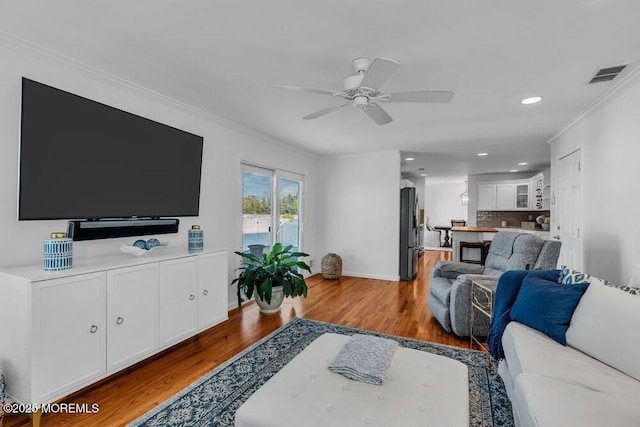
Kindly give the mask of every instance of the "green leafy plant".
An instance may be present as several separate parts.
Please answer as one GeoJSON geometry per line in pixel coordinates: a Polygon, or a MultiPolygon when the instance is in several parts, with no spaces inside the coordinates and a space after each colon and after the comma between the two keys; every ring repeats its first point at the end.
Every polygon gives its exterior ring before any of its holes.
{"type": "Polygon", "coordinates": [[[238,277],[231,282],[231,286],[237,283],[238,306],[241,307],[243,293],[250,299],[254,292],[268,303],[271,303],[272,289],[276,286],[282,286],[285,297],[307,296],[308,287],[299,269],[305,270],[311,273],[310,267],[304,262],[297,259],[309,255],[302,252],[291,252],[292,244],[285,247],[280,243],[276,243],[268,254],[263,254],[260,258],[248,252],[233,252],[242,257],[242,263],[238,277]]]}

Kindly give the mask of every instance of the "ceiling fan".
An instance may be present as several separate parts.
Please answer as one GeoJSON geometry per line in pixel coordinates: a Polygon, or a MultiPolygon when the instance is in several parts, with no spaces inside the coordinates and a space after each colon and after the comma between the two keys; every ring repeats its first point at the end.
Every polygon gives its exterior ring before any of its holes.
{"type": "Polygon", "coordinates": [[[356,74],[345,78],[343,82],[343,91],[337,91],[308,88],[279,83],[277,86],[284,89],[309,92],[343,98],[346,102],[323,109],[302,118],[306,120],[314,119],[349,105],[360,108],[373,120],[380,126],[389,123],[394,119],[378,104],[386,102],[431,102],[442,103],[449,102],[454,96],[453,92],[447,91],[415,91],[391,93],[382,93],[379,88],[396,70],[399,66],[398,62],[384,58],[375,58],[372,62],[367,58],[356,58],[352,63],[356,74]]]}

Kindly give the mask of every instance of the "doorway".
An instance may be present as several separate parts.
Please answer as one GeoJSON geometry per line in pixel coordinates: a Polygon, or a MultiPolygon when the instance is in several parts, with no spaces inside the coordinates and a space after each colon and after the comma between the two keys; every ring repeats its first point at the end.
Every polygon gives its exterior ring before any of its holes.
{"type": "Polygon", "coordinates": [[[279,242],[285,245],[293,245],[292,251],[301,251],[303,234],[302,209],[304,177],[300,175],[284,171],[259,167],[242,163],[242,217],[243,221],[242,240],[242,251],[249,251],[258,257],[269,251],[275,242],[279,242]]]}

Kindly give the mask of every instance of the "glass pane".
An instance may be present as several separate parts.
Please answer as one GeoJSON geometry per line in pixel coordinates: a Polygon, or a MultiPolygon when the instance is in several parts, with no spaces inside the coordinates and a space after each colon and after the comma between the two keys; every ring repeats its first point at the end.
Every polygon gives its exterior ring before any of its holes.
{"type": "Polygon", "coordinates": [[[270,249],[271,241],[271,233],[270,229],[272,221],[271,197],[272,179],[271,175],[261,174],[253,171],[243,170],[243,251],[250,251],[259,257],[263,252],[266,253],[270,249]]]}
{"type": "Polygon", "coordinates": [[[277,240],[286,246],[293,245],[293,251],[300,251],[300,201],[301,183],[300,181],[287,178],[280,178],[279,188],[280,208],[280,214],[278,231],[277,236],[277,240]]]}

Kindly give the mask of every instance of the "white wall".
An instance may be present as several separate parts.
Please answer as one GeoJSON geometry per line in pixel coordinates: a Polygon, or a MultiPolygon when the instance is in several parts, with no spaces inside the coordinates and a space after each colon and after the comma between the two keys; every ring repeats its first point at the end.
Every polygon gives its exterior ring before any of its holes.
{"type": "MultiPolygon", "coordinates": [[[[583,265],[585,272],[625,285],[629,281],[634,264],[640,263],[640,229],[638,225],[640,214],[640,200],[637,189],[640,177],[640,73],[636,73],[628,87],[605,101],[554,140],[551,145],[552,191],[557,191],[557,160],[581,147],[582,151],[583,202],[582,206],[583,222],[582,232],[583,242],[583,265]]],[[[556,217],[556,206],[552,206],[551,217],[556,217]]]]}
{"type": "Polygon", "coordinates": [[[347,275],[388,280],[399,280],[399,247],[400,153],[395,150],[322,159],[320,163],[319,219],[321,222],[318,227],[321,241],[321,255],[331,252],[338,254],[343,259],[343,274],[347,275]]]}
{"type": "MultiPolygon", "coordinates": [[[[245,160],[294,172],[305,175],[305,232],[303,249],[311,254],[311,258],[318,259],[317,204],[318,160],[313,156],[295,150],[246,130],[229,125],[221,125],[222,121],[123,82],[117,82],[93,72],[83,71],[58,59],[11,49],[0,44],[0,159],[0,236],[0,268],[42,263],[43,240],[53,231],[66,231],[66,221],[17,221],[18,155],[21,94],[21,77],[26,77],[204,137],[200,217],[181,218],[180,233],[161,236],[163,240],[169,240],[171,245],[186,245],[187,231],[192,224],[201,224],[205,234],[205,246],[210,248],[223,247],[232,251],[241,248],[242,223],[241,216],[241,182],[240,161],[245,160]]],[[[119,246],[130,243],[136,238],[121,238],[74,243],[74,258],[79,259],[118,253],[119,246]]],[[[238,257],[230,253],[229,278],[233,278],[238,262],[238,257]]],[[[229,292],[229,304],[235,304],[235,290],[229,292]]]]}
{"type": "Polygon", "coordinates": [[[446,183],[430,184],[427,178],[425,189],[425,222],[427,217],[431,226],[451,226],[451,219],[460,219],[467,220],[467,207],[461,204],[460,194],[464,192],[466,188],[465,183],[446,183]]]}

